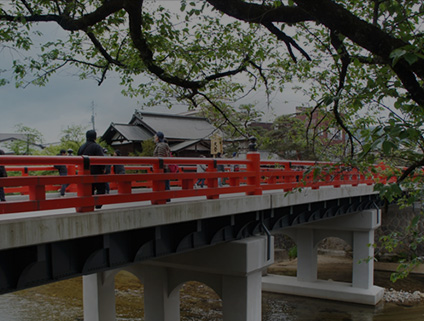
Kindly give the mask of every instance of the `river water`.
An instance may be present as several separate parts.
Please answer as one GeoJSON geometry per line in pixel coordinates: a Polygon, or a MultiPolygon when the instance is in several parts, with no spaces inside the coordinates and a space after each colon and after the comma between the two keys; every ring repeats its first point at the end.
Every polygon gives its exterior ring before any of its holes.
{"type": "Polygon", "coordinates": [[[402,306],[392,303],[381,303],[375,307],[363,305],[329,301],[274,294],[268,293],[263,293],[263,314],[262,321],[273,321],[396,321],[420,321],[424,320],[424,304],[421,304],[409,307],[402,306]]]}
{"type": "MultiPolygon", "coordinates": [[[[262,321],[395,321],[413,321],[424,320],[424,304],[408,307],[397,305],[393,303],[381,303],[375,307],[313,299],[269,293],[263,293],[263,306],[262,321]]],[[[41,320],[46,321],[51,320],[70,321],[83,320],[83,313],[81,304],[74,304],[73,299],[53,298],[46,298],[45,294],[33,295],[29,297],[18,293],[0,295],[0,321],[24,321],[41,320]]],[[[191,307],[192,312],[188,315],[182,312],[181,321],[215,321],[222,320],[222,313],[215,303],[205,307],[191,307]]],[[[132,320],[144,320],[139,311],[134,311],[135,316],[127,312],[118,316],[117,320],[123,321],[132,320]]],[[[140,296],[135,290],[131,295],[140,296]]]]}

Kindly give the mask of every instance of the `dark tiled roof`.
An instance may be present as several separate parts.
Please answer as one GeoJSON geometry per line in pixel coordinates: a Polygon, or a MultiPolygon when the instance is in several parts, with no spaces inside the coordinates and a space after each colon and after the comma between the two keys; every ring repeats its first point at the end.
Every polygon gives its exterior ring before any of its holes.
{"type": "Polygon", "coordinates": [[[115,130],[129,141],[141,141],[149,139],[153,136],[150,134],[145,130],[137,126],[125,124],[115,124],[112,126],[116,129],[115,130]]]}
{"type": "Polygon", "coordinates": [[[207,118],[167,114],[145,113],[139,113],[139,117],[133,117],[132,121],[144,124],[148,128],[154,133],[158,131],[162,131],[167,139],[185,140],[208,139],[217,129],[205,119],[207,118]]]}
{"type": "Polygon", "coordinates": [[[195,140],[188,140],[181,143],[180,143],[170,146],[171,151],[173,152],[177,152],[181,150],[183,150],[190,146],[195,144],[201,141],[202,140],[199,139],[195,140]]]}

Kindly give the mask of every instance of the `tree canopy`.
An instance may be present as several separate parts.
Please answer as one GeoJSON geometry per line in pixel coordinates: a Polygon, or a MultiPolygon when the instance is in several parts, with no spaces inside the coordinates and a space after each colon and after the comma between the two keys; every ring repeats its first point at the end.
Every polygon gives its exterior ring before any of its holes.
{"type": "MultiPolygon", "coordinates": [[[[372,162],[383,159],[408,168],[399,175],[400,182],[424,164],[422,131],[424,98],[423,78],[424,74],[423,36],[422,27],[424,8],[420,1],[376,0],[372,1],[346,0],[341,1],[327,0],[247,1],[238,0],[174,1],[99,0],[71,1],[67,0],[45,1],[10,0],[2,2],[0,12],[0,46],[29,52],[26,57],[17,56],[12,65],[16,85],[24,86],[29,83],[44,85],[52,74],[65,66],[72,65],[78,67],[80,78],[95,77],[100,85],[110,72],[119,72],[125,95],[147,97],[150,104],[165,103],[171,105],[177,101],[183,101],[192,106],[218,111],[227,122],[240,129],[242,134],[248,135],[249,128],[231,119],[238,100],[261,88],[269,95],[278,91],[283,93],[293,85],[307,97],[307,104],[314,111],[323,110],[331,112],[339,128],[347,133],[349,156],[372,162]],[[62,28],[66,37],[44,40],[38,53],[33,47],[41,23],[54,23],[62,28]]],[[[3,78],[2,85],[11,80],[3,78]]]]}
{"type": "MultiPolygon", "coordinates": [[[[71,65],[77,67],[81,78],[95,77],[99,84],[103,83],[110,72],[119,73],[125,94],[149,99],[150,104],[184,102],[192,106],[220,113],[227,125],[234,125],[244,135],[249,135],[249,126],[233,119],[240,99],[262,89],[270,98],[275,91],[283,94],[292,86],[308,97],[306,105],[313,111],[331,114],[339,129],[347,134],[347,157],[355,164],[383,161],[387,164],[400,165],[404,168],[394,172],[398,179],[397,183],[382,188],[383,195],[391,197],[400,190],[399,185],[418,184],[424,162],[422,126],[424,119],[424,79],[423,28],[424,4],[418,0],[374,0],[370,1],[350,0],[207,0],[203,1],[83,0],[78,1],[64,0],[9,0],[0,3],[0,44],[2,48],[28,52],[27,56],[17,55],[10,68],[14,73],[14,81],[17,86],[24,86],[28,84],[45,85],[51,75],[61,68],[71,65]],[[59,25],[67,36],[45,40],[37,52],[33,47],[42,23],[59,25]]],[[[4,85],[12,80],[4,76],[0,81],[4,85]]],[[[410,196],[408,203],[416,200],[410,196]]]]}

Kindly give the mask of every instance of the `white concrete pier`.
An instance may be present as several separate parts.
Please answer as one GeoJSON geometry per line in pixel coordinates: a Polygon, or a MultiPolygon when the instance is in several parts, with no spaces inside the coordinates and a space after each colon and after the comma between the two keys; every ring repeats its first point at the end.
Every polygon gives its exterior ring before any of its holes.
{"type": "Polygon", "coordinates": [[[372,258],[374,254],[374,230],[381,225],[381,214],[379,210],[368,210],[313,223],[304,224],[300,227],[294,227],[281,231],[293,238],[297,245],[298,259],[297,277],[270,275],[263,277],[262,289],[266,291],[303,296],[372,305],[376,305],[383,297],[384,289],[373,285],[374,262],[372,258]],[[342,239],[352,246],[353,252],[353,262],[352,283],[347,283],[321,280],[317,280],[317,247],[319,242],[325,238],[333,236],[342,239]]]}
{"type": "MultiPolygon", "coordinates": [[[[180,296],[179,291],[183,284],[189,281],[199,281],[213,289],[222,299],[224,321],[256,321],[261,319],[262,276],[263,270],[273,262],[274,257],[271,250],[271,257],[267,259],[268,249],[267,237],[258,236],[246,239],[220,244],[202,249],[174,255],[126,267],[125,269],[139,278],[144,284],[145,321],[175,321],[180,319],[180,296]]],[[[119,270],[115,270],[84,276],[84,321],[106,321],[115,320],[114,277],[119,270]]]]}

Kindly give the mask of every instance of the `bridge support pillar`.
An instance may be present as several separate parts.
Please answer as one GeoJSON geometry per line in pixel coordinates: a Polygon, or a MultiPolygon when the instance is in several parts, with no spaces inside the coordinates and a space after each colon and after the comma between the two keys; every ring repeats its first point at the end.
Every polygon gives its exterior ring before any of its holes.
{"type": "MultiPolygon", "coordinates": [[[[261,319],[261,309],[262,271],[274,261],[273,253],[268,257],[268,244],[273,248],[273,239],[268,243],[267,237],[257,236],[241,240],[230,242],[173,255],[128,266],[124,268],[140,279],[144,285],[144,321],[173,321],[180,320],[180,289],[185,282],[192,281],[202,282],[211,288],[222,298],[223,312],[223,321],[256,321],[261,319]]],[[[119,269],[106,272],[101,272],[83,277],[84,321],[116,321],[115,307],[114,278],[119,269]]]]}
{"type": "Polygon", "coordinates": [[[374,253],[374,247],[369,245],[374,243],[374,230],[367,232],[358,231],[354,232],[353,237],[353,250],[352,283],[352,287],[357,288],[368,289],[373,286],[374,277],[373,279],[374,269],[373,259],[374,253]],[[372,258],[368,261],[367,258],[372,258]]]}
{"type": "Polygon", "coordinates": [[[116,321],[115,312],[115,294],[114,279],[113,277],[115,272],[100,272],[94,274],[83,276],[83,296],[84,320],[91,321],[116,321]],[[108,276],[112,274],[112,278],[108,276]]]}
{"type": "Polygon", "coordinates": [[[301,239],[297,243],[297,257],[298,261],[297,272],[297,279],[300,281],[313,282],[317,280],[317,247],[314,246],[314,235],[313,230],[303,230],[301,239]]]}
{"type": "Polygon", "coordinates": [[[163,267],[145,265],[141,268],[143,277],[144,291],[145,320],[148,321],[152,320],[171,321],[180,320],[180,297],[178,291],[173,291],[169,287],[169,280],[170,276],[167,268],[163,267]]]}
{"type": "Polygon", "coordinates": [[[373,285],[374,262],[372,258],[374,254],[374,230],[381,225],[381,214],[379,210],[367,210],[309,223],[281,231],[294,239],[297,245],[298,257],[298,272],[296,277],[269,275],[263,277],[262,288],[266,291],[327,299],[372,305],[376,305],[383,297],[384,289],[373,285]],[[317,245],[323,239],[330,236],[341,238],[353,247],[352,276],[352,283],[347,283],[322,280],[317,280],[317,245]]]}
{"type": "Polygon", "coordinates": [[[223,309],[223,321],[250,321],[261,320],[261,285],[262,271],[257,271],[246,276],[225,276],[222,283],[223,287],[222,291],[223,309]]]}
{"type": "Polygon", "coordinates": [[[144,292],[145,300],[145,321],[171,321],[179,320],[179,290],[184,283],[190,281],[202,282],[211,288],[221,297],[223,306],[223,321],[256,321],[261,319],[261,287],[262,271],[273,262],[273,256],[267,259],[267,242],[266,237],[253,237],[246,239],[222,244],[154,260],[138,265],[145,284],[144,292]]]}

